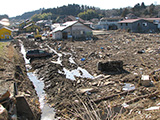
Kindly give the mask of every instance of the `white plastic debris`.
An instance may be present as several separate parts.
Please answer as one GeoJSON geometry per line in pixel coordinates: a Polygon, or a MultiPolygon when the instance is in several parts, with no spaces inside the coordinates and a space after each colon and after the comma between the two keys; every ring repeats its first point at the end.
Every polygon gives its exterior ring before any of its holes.
{"type": "Polygon", "coordinates": [[[156,104],[159,106],[160,106],[160,103],[156,104]]]}
{"type": "Polygon", "coordinates": [[[149,75],[142,75],[141,81],[142,80],[149,80],[149,75]]]}
{"type": "MultiPolygon", "coordinates": [[[[78,69],[71,70],[71,71],[65,68],[63,68],[64,73],[66,76],[66,78],[73,80],[75,80],[75,76],[84,78],[88,78],[92,79],[95,78],[84,69],[80,67],[76,68],[78,69]]],[[[59,72],[60,72],[60,71],[59,70],[59,72]]]]}
{"type": "Polygon", "coordinates": [[[125,82],[122,90],[131,90],[135,89],[135,88],[134,84],[126,83],[125,82]]]}
{"type": "Polygon", "coordinates": [[[121,105],[125,108],[127,108],[129,105],[125,103],[124,103],[121,105]]]}
{"type": "Polygon", "coordinates": [[[155,106],[145,109],[146,111],[153,110],[160,110],[160,106],[155,106]]]}

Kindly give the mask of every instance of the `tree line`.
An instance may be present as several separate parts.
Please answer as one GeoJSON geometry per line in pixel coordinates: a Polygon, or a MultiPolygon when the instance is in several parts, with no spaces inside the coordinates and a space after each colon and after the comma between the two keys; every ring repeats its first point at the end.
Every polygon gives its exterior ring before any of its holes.
{"type": "MultiPolygon", "coordinates": [[[[35,11],[27,12],[23,14],[20,16],[14,17],[14,19],[30,19],[30,18],[34,21],[51,19],[54,22],[58,22],[67,16],[72,15],[76,17],[77,16],[85,20],[90,20],[93,18],[99,18],[99,19],[103,17],[126,17],[127,15],[127,14],[131,13],[138,17],[160,17],[160,5],[156,5],[152,4],[148,6],[147,7],[143,1],[142,3],[138,3],[132,7],[128,7],[116,9],[101,9],[96,7],[84,5],[72,4],[64,5],[60,7],[55,8],[43,9],[45,8],[41,9],[35,11]]],[[[4,18],[8,18],[8,16],[6,15],[0,15],[0,19],[4,18]]]]}
{"type": "Polygon", "coordinates": [[[77,4],[68,4],[67,6],[65,5],[61,7],[46,9],[42,10],[41,14],[37,14],[33,16],[32,15],[32,20],[35,21],[40,20],[40,18],[47,19],[51,19],[56,21],[61,19],[65,18],[65,17],[70,15],[75,16],[81,17],[82,19],[89,20],[93,18],[100,18],[104,16],[104,15],[101,14],[100,9],[92,6],[81,5],[81,6],[77,4]]]}
{"type": "Polygon", "coordinates": [[[0,20],[4,18],[8,18],[7,19],[10,17],[6,14],[2,15],[0,15],[0,20]]]}
{"type": "Polygon", "coordinates": [[[128,7],[130,8],[124,8],[122,12],[121,16],[124,17],[128,14],[131,13],[138,17],[160,17],[160,5],[156,5],[152,4],[148,6],[145,5],[143,1],[140,5],[140,3],[138,3],[132,8],[128,7]]]}
{"type": "Polygon", "coordinates": [[[85,20],[89,20],[95,18],[110,17],[115,16],[120,17],[126,17],[127,15],[127,14],[131,13],[138,17],[160,17],[160,5],[156,5],[152,4],[148,6],[146,6],[144,2],[140,3],[142,4],[138,3],[133,7],[129,7],[117,9],[103,10],[102,9],[91,6],[82,5],[74,4],[68,4],[67,6],[65,5],[61,7],[47,9],[43,9],[41,13],[36,15],[32,16],[32,20],[36,21],[42,19],[51,19],[55,21],[56,22],[61,19],[69,15],[77,16],[85,20]]]}

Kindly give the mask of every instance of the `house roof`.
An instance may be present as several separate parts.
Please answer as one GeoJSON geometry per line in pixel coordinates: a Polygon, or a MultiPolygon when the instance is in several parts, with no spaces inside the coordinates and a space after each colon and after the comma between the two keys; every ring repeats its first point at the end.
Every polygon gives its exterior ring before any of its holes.
{"type": "Polygon", "coordinates": [[[4,28],[9,30],[12,31],[13,31],[13,30],[5,26],[4,26],[0,28],[0,30],[4,28]]]}
{"type": "Polygon", "coordinates": [[[55,32],[62,31],[67,28],[73,25],[79,21],[69,21],[62,24],[62,25],[54,29],[52,32],[55,32]]]}
{"type": "Polygon", "coordinates": [[[149,20],[160,20],[160,18],[144,18],[142,19],[149,20]]]}
{"type": "Polygon", "coordinates": [[[155,24],[156,21],[160,22],[160,18],[145,18],[145,20],[152,22],[154,22],[155,24]]]}
{"type": "Polygon", "coordinates": [[[11,25],[10,24],[9,19],[3,18],[5,19],[0,20],[0,24],[7,26],[11,25]]]}
{"type": "Polygon", "coordinates": [[[101,18],[101,20],[119,20],[124,19],[122,17],[118,17],[108,18],[103,17],[105,18],[101,18]]]}
{"type": "Polygon", "coordinates": [[[68,28],[69,27],[70,27],[79,22],[80,23],[89,28],[91,29],[93,29],[84,24],[78,21],[70,21],[63,23],[63,24],[56,28],[52,31],[52,32],[56,33],[54,32],[62,31],[68,28]]]}
{"type": "Polygon", "coordinates": [[[140,20],[142,19],[125,19],[127,20],[123,20],[117,23],[132,23],[140,20]]]}
{"type": "Polygon", "coordinates": [[[160,20],[160,18],[140,18],[136,19],[128,19],[118,22],[119,23],[131,23],[141,20],[151,21],[156,20],[160,20]]]}
{"type": "Polygon", "coordinates": [[[70,16],[67,17],[73,21],[78,21],[78,20],[83,23],[86,22],[84,20],[78,17],[70,16]]]}
{"type": "Polygon", "coordinates": [[[33,23],[31,23],[25,26],[24,25],[24,29],[33,25],[33,23]]]}

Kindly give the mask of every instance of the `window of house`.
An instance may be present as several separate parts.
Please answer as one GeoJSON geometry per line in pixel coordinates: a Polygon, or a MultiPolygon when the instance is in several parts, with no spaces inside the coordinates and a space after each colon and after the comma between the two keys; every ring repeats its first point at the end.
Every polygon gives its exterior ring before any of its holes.
{"type": "Polygon", "coordinates": [[[126,23],[126,26],[128,26],[128,23],[126,23]]]}
{"type": "Polygon", "coordinates": [[[84,34],[84,31],[81,30],[80,33],[83,34],[84,34]]]}
{"type": "Polygon", "coordinates": [[[121,27],[123,25],[121,22],[121,27]]]}
{"type": "Polygon", "coordinates": [[[146,27],[147,25],[148,24],[144,22],[143,25],[144,26],[146,27]]]}
{"type": "Polygon", "coordinates": [[[140,26],[140,23],[138,23],[137,26],[140,26]]]}

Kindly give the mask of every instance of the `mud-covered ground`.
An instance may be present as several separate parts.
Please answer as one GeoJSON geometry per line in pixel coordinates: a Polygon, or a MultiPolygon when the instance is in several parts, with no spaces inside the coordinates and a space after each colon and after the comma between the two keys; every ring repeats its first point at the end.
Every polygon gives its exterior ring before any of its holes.
{"type": "Polygon", "coordinates": [[[51,107],[56,109],[57,116],[61,116],[61,119],[71,119],[72,117],[80,119],[96,119],[94,120],[103,119],[147,119],[159,119],[160,101],[159,87],[160,73],[160,34],[148,34],[130,33],[119,31],[112,31],[102,35],[95,35],[99,39],[93,40],[84,40],[80,41],[68,40],[58,41],[50,39],[45,39],[42,41],[36,42],[32,39],[27,39],[24,37],[20,37],[24,45],[27,50],[34,49],[42,49],[54,54],[51,58],[35,59],[31,60],[32,68],[36,71],[38,78],[44,81],[45,85],[45,90],[47,94],[46,98],[51,107]],[[97,67],[98,62],[107,62],[109,61],[123,61],[123,71],[118,69],[118,72],[103,72],[98,70],[97,67]],[[149,75],[151,82],[147,87],[141,80],[142,75],[149,75]],[[80,77],[71,78],[71,74],[66,76],[67,73],[72,71],[72,73],[77,70],[76,74],[80,77]],[[151,107],[157,108],[153,110],[147,109],[151,107]],[[87,70],[90,74],[83,71],[87,70]],[[85,77],[87,73],[88,78],[85,77]],[[127,87],[123,86],[127,85],[127,87]]]}

